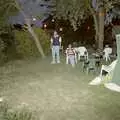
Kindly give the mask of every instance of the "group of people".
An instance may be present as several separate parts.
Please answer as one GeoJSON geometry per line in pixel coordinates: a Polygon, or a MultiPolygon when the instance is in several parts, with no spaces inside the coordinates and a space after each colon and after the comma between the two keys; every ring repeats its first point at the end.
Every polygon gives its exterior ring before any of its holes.
{"type": "MultiPolygon", "coordinates": [[[[51,64],[55,64],[58,63],[59,65],[60,61],[60,51],[62,39],[60,35],[58,35],[57,31],[54,31],[53,36],[51,38],[51,44],[52,56],[52,60],[51,64]]],[[[67,64],[69,63],[73,66],[71,67],[75,67],[75,52],[74,47],[73,49],[71,44],[69,44],[67,49],[66,49],[65,53],[67,57],[66,65],[67,64]]]]}
{"type": "MultiPolygon", "coordinates": [[[[83,55],[86,51],[86,55],[85,56],[87,60],[88,58],[88,54],[87,50],[84,46],[76,48],[73,48],[71,44],[69,44],[68,47],[65,52],[66,56],[66,64],[71,64],[73,68],[74,67],[75,67],[76,62],[77,64],[77,58],[76,53],[79,53],[78,55],[79,61],[80,59],[80,54],[81,52],[82,54],[81,56],[83,56],[83,55]]],[[[51,42],[52,58],[52,64],[60,63],[60,51],[62,39],[60,35],[58,35],[57,31],[54,31],[53,36],[51,38],[51,42]]],[[[111,48],[107,45],[106,45],[103,51],[104,55],[103,53],[103,60],[104,58],[107,63],[108,59],[110,62],[110,56],[112,53],[112,48],[111,48]]]]}

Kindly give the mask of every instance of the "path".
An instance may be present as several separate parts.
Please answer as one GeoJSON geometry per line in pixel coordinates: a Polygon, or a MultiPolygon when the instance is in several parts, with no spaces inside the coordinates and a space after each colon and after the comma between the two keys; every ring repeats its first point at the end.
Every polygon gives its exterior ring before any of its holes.
{"type": "Polygon", "coordinates": [[[120,94],[112,91],[110,91],[102,86],[89,86],[88,84],[94,77],[95,76],[91,74],[89,75],[84,74],[86,73],[81,72],[81,68],[80,65],[82,64],[78,64],[76,68],[71,68],[71,66],[68,66],[64,63],[57,65],[51,65],[50,63],[50,59],[49,57],[45,60],[40,60],[40,59],[28,61],[18,61],[14,62],[14,64],[9,63],[6,67],[2,67],[0,70],[0,92],[1,90],[0,96],[3,96],[8,103],[14,107],[12,108],[20,108],[22,104],[26,105],[28,107],[32,110],[37,110],[38,115],[41,119],[39,120],[120,120],[120,94]]]}

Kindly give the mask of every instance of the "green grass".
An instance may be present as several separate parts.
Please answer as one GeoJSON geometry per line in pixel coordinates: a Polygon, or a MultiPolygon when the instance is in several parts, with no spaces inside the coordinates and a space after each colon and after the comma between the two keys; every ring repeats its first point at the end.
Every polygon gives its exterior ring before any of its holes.
{"type": "Polygon", "coordinates": [[[92,72],[88,75],[82,72],[81,63],[79,63],[74,69],[69,65],[65,65],[65,61],[62,57],[62,63],[57,65],[51,65],[50,57],[46,58],[48,59],[43,60],[37,59],[38,60],[20,61],[11,62],[0,68],[0,96],[3,97],[12,109],[14,111],[18,111],[23,109],[24,107],[28,109],[32,112],[37,116],[38,120],[120,120],[120,94],[109,90],[105,88],[101,85],[102,86],[90,86],[88,83],[96,76],[92,72]]]}
{"type": "Polygon", "coordinates": [[[6,103],[1,103],[0,106],[1,111],[0,112],[0,120],[34,120],[34,119],[33,115],[31,111],[29,111],[29,109],[22,108],[22,109],[15,110],[11,110],[13,109],[8,107],[10,106],[6,103]]]}

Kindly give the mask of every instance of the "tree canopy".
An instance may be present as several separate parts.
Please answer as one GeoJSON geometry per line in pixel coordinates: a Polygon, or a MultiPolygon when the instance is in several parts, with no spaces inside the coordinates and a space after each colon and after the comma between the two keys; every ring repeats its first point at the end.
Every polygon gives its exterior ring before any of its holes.
{"type": "Polygon", "coordinates": [[[7,21],[9,16],[14,14],[18,11],[13,5],[13,3],[14,5],[13,0],[0,0],[0,16],[1,14],[0,21],[0,27],[1,27],[6,24],[7,24],[7,21]]]}
{"type": "Polygon", "coordinates": [[[6,13],[12,12],[12,9],[15,9],[20,12],[23,16],[25,20],[26,26],[27,24],[27,29],[30,34],[34,39],[36,46],[38,49],[38,50],[44,59],[45,55],[44,52],[40,43],[38,37],[34,31],[31,26],[31,20],[24,10],[23,8],[23,4],[27,3],[26,2],[28,0],[25,0],[25,3],[24,1],[18,0],[20,1],[16,0],[4,0],[6,1],[2,0],[0,3],[1,6],[0,7],[1,10],[0,11],[1,13],[4,9],[5,11],[2,18],[4,18],[4,16],[8,17],[10,14],[9,15],[6,13]]]}
{"type": "MultiPolygon", "coordinates": [[[[21,23],[25,23],[23,16],[22,18],[23,14],[22,16],[21,13],[18,9],[18,7],[25,13],[27,17],[32,20],[33,18],[37,18],[35,19],[38,20],[44,19],[50,15],[52,13],[53,9],[53,1],[36,0],[0,0],[0,15],[1,13],[0,21],[5,23],[6,21],[7,23],[9,16],[11,19],[9,20],[14,21],[9,23],[18,23],[16,22],[18,20],[16,19],[17,20],[15,22],[15,18],[19,18],[20,18],[20,22],[21,20],[20,24],[21,23]]],[[[18,22],[19,24],[19,20],[18,22]]]]}
{"type": "Polygon", "coordinates": [[[99,8],[101,6],[103,6],[106,13],[106,19],[112,19],[109,17],[113,17],[109,15],[109,11],[114,7],[112,6],[120,1],[118,0],[56,0],[56,17],[58,18],[62,18],[67,19],[72,23],[70,24],[74,27],[75,31],[77,28],[85,18],[93,14],[98,14],[99,8]],[[91,11],[92,9],[92,13],[91,11]]]}

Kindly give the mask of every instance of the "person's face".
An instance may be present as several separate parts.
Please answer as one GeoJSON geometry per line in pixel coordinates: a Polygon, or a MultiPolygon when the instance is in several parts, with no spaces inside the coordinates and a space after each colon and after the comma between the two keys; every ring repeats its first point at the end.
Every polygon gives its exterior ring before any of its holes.
{"type": "Polygon", "coordinates": [[[71,44],[67,47],[71,48],[71,44]]]}
{"type": "Polygon", "coordinates": [[[57,32],[55,30],[54,35],[55,36],[57,36],[57,32]]]}
{"type": "Polygon", "coordinates": [[[106,45],[106,49],[107,48],[110,46],[106,45]]]}

